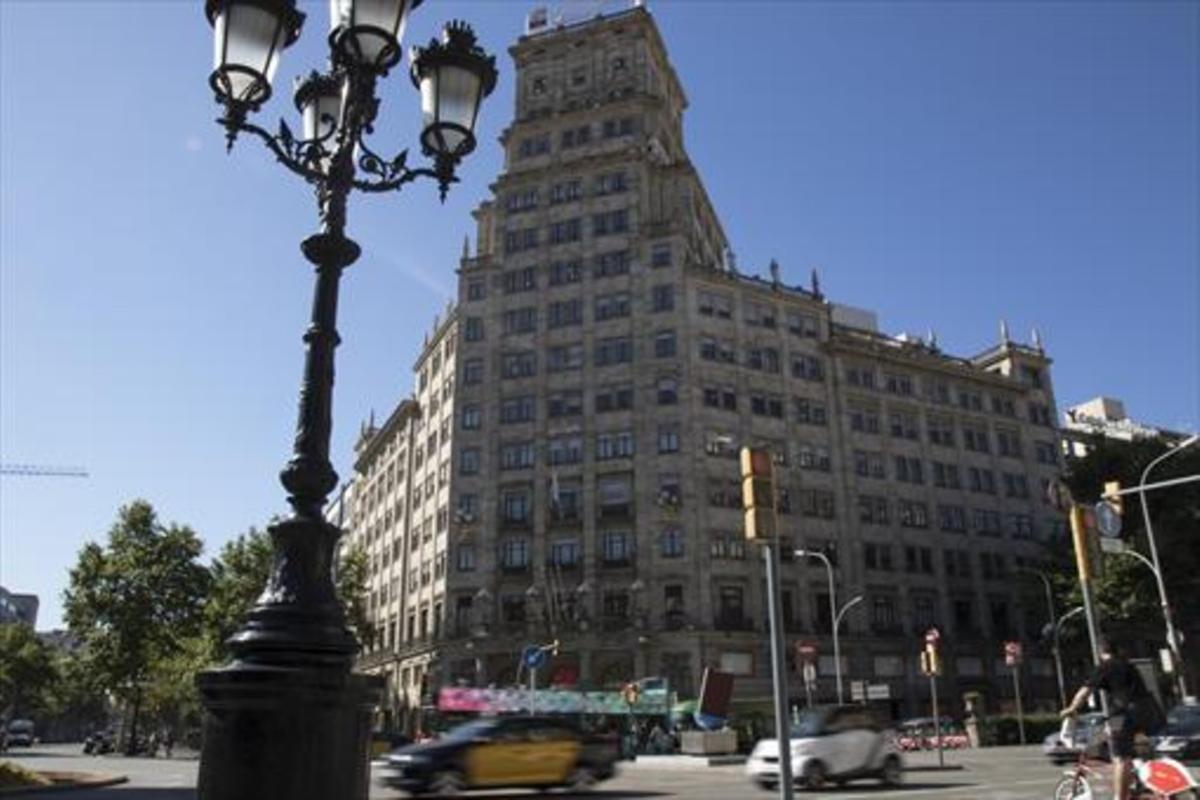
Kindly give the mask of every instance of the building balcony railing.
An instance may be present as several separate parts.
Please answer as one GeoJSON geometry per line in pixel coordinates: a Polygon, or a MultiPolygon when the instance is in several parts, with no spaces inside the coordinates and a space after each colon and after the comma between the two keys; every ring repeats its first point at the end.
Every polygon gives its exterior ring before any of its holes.
{"type": "Polygon", "coordinates": [[[582,563],[579,559],[571,561],[559,561],[547,560],[545,564],[547,568],[557,572],[568,573],[573,573],[578,571],[582,567],[582,563]]]}
{"type": "Polygon", "coordinates": [[[599,567],[610,569],[631,568],[635,563],[635,559],[631,556],[620,558],[602,558],[599,563],[599,567]]]}
{"type": "Polygon", "coordinates": [[[505,564],[504,562],[500,566],[500,572],[505,575],[524,575],[529,573],[530,567],[528,563],[519,564],[515,563],[505,564]]]}
{"type": "Polygon", "coordinates": [[[500,521],[500,527],[504,530],[528,530],[531,526],[531,518],[528,516],[524,517],[503,517],[500,521]]]}
{"type": "Polygon", "coordinates": [[[598,509],[597,514],[599,519],[604,520],[631,520],[634,516],[634,507],[632,503],[619,504],[601,505],[598,509]]]}

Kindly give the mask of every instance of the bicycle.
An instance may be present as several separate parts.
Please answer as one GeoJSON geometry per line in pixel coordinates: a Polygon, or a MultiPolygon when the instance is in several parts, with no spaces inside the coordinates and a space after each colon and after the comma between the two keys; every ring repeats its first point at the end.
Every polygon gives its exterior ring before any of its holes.
{"type": "MultiPolygon", "coordinates": [[[[1200,800],[1198,785],[1187,768],[1173,759],[1134,757],[1132,761],[1133,786],[1130,795],[1131,800],[1200,800]]],[[[1094,784],[1107,781],[1112,767],[1107,760],[1090,756],[1107,732],[1107,724],[1099,724],[1093,727],[1088,740],[1080,750],[1079,757],[1073,769],[1065,771],[1055,789],[1054,800],[1095,800],[1094,784]]],[[[1074,717],[1064,720],[1061,736],[1064,741],[1074,741],[1075,724],[1074,717]]]]}

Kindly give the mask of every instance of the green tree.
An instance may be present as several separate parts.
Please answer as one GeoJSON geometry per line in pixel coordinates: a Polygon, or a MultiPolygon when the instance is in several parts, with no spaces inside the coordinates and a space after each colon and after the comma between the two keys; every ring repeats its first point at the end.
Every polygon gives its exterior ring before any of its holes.
{"type": "Polygon", "coordinates": [[[48,705],[48,692],[58,677],[52,650],[39,639],[31,627],[22,623],[0,624],[0,720],[28,716],[48,705]]]}
{"type": "Polygon", "coordinates": [[[365,549],[360,545],[355,545],[341,552],[336,569],[336,589],[342,603],[348,626],[360,644],[370,646],[374,641],[376,632],[369,620],[367,605],[367,581],[369,573],[369,560],[365,549]]]}
{"type": "MultiPolygon", "coordinates": [[[[1200,483],[1190,483],[1152,491],[1147,496],[1163,577],[1172,606],[1174,619],[1185,635],[1184,663],[1196,663],[1200,658],[1196,645],[1200,640],[1200,483]]],[[[1142,642],[1147,653],[1165,645],[1158,589],[1153,574],[1145,565],[1128,555],[1103,555],[1103,575],[1096,580],[1096,599],[1107,630],[1134,642],[1142,642]]],[[[1124,488],[1139,485],[1144,468],[1168,449],[1161,440],[1151,439],[1126,442],[1095,437],[1088,456],[1069,462],[1066,480],[1077,502],[1092,504],[1100,498],[1106,481],[1118,480],[1124,488]]],[[[1150,552],[1140,500],[1133,496],[1125,496],[1122,537],[1127,546],[1149,557],[1150,552]]],[[[1151,483],[1200,473],[1200,448],[1192,447],[1161,463],[1148,477],[1151,483]]],[[[1077,582],[1073,581],[1067,602],[1080,603],[1077,582]]]]}
{"type": "Polygon", "coordinates": [[[108,534],[107,547],[91,542],[84,546],[70,575],[70,584],[64,595],[65,616],[71,632],[83,643],[85,658],[105,689],[132,706],[131,742],[135,741],[143,694],[162,661],[178,654],[191,636],[199,635],[202,609],[211,582],[209,571],[198,562],[203,546],[194,532],[185,526],[160,524],[152,505],[139,499],[119,510],[117,519],[108,534]]]}

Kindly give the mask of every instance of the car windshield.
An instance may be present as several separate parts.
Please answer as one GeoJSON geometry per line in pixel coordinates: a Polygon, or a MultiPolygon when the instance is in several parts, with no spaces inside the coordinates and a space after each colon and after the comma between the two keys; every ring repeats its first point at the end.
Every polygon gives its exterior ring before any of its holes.
{"type": "Polygon", "coordinates": [[[825,716],[819,712],[811,711],[804,711],[790,728],[790,738],[805,738],[819,736],[823,732],[825,716]]]}
{"type": "Polygon", "coordinates": [[[28,720],[14,720],[9,723],[8,728],[9,732],[28,732],[33,730],[34,726],[33,722],[28,720]]]}
{"type": "Polygon", "coordinates": [[[467,740],[486,735],[492,731],[496,724],[493,720],[474,720],[455,727],[446,732],[442,738],[452,740],[467,740]]]}

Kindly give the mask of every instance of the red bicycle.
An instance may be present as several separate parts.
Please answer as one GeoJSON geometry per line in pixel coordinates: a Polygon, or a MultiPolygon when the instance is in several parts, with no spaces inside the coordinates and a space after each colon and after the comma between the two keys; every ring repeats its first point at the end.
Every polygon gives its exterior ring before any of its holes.
{"type": "MultiPolygon", "coordinates": [[[[1133,785],[1130,795],[1131,800],[1200,800],[1197,784],[1186,767],[1173,759],[1163,757],[1145,759],[1136,756],[1132,761],[1133,785]]],[[[1054,800],[1094,800],[1097,796],[1093,787],[1110,783],[1111,763],[1094,755],[1108,728],[1105,724],[1094,725],[1088,742],[1081,748],[1079,757],[1073,769],[1066,771],[1055,788],[1054,800]]],[[[1074,717],[1064,720],[1061,737],[1065,741],[1073,741],[1075,730],[1074,717]]]]}

